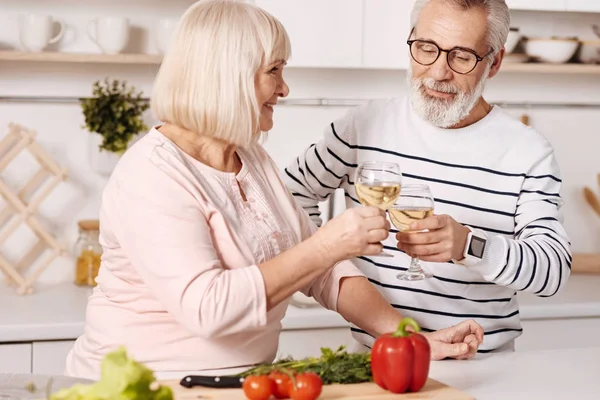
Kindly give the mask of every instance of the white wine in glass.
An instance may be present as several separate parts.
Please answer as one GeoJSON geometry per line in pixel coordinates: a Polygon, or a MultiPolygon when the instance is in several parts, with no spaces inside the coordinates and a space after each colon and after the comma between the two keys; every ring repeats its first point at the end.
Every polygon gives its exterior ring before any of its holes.
{"type": "MultiPolygon", "coordinates": [[[[394,204],[398,198],[401,192],[402,176],[399,165],[395,163],[369,161],[360,164],[357,170],[355,178],[355,188],[356,194],[360,203],[365,206],[373,206],[381,209],[386,210],[394,204]]],[[[378,256],[392,257],[394,256],[383,251],[378,256]]]]}
{"type": "MultiPolygon", "coordinates": [[[[427,185],[404,185],[401,194],[393,205],[388,210],[392,224],[401,232],[406,232],[410,231],[410,225],[415,222],[429,217],[434,215],[434,201],[429,188],[427,185]]],[[[418,258],[412,258],[411,263],[407,271],[398,274],[397,278],[401,280],[413,281],[426,279],[431,277],[432,275],[424,271],[421,267],[418,258]]]]}

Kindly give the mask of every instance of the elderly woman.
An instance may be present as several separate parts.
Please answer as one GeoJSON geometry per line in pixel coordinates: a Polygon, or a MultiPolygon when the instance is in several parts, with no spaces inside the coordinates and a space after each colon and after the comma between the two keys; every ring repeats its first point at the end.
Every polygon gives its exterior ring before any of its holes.
{"type": "MultiPolygon", "coordinates": [[[[104,191],[100,216],[103,257],[97,285],[88,302],[85,330],[68,356],[66,374],[97,380],[102,356],[122,344],[134,358],[156,371],[158,377],[181,377],[188,373],[226,372],[275,359],[281,325],[290,297],[299,290],[375,336],[395,329],[401,316],[347,259],[360,255],[376,255],[382,250],[379,242],[388,236],[389,226],[382,211],[368,207],[349,210],[318,229],[294,200],[280,178],[277,166],[258,143],[262,132],[272,129],[274,106],[289,90],[281,74],[290,54],[289,39],[282,25],[275,18],[253,5],[231,1],[199,1],[184,13],[156,79],[152,96],[152,110],[162,123],[154,128],[123,155],[104,191]]],[[[482,339],[482,329],[470,320],[462,324],[428,335],[434,358],[472,356],[482,339]]]]}

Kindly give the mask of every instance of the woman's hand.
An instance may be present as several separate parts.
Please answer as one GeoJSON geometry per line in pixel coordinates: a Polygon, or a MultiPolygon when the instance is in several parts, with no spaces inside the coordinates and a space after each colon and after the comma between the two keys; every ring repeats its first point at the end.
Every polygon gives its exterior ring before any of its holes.
{"type": "Polygon", "coordinates": [[[453,358],[461,360],[472,358],[476,353],[479,346],[483,341],[484,329],[473,320],[467,320],[451,327],[428,333],[422,333],[427,338],[431,348],[431,360],[441,360],[445,358],[453,358]]]}
{"type": "Polygon", "coordinates": [[[382,249],[381,241],[387,238],[389,234],[390,225],[385,216],[385,212],[375,207],[356,207],[347,210],[343,213],[329,221],[318,230],[311,238],[317,249],[332,265],[340,261],[362,255],[378,255],[382,249]]]}

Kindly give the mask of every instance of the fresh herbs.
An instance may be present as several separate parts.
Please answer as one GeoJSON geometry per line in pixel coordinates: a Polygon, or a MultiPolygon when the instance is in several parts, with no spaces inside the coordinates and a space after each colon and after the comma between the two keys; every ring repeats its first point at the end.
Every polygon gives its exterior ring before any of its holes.
{"type": "Polygon", "coordinates": [[[107,77],[102,84],[99,80],[93,84],[93,96],[80,101],[85,120],[85,126],[90,132],[100,134],[103,138],[100,149],[120,154],[124,153],[133,137],[140,132],[148,129],[142,119],[142,115],[149,107],[148,102],[141,97],[141,92],[135,95],[135,87],[128,87],[125,81],[114,80],[110,82],[107,77]]]}
{"type": "Polygon", "coordinates": [[[368,382],[372,382],[371,365],[371,357],[370,353],[349,353],[345,350],[345,346],[341,346],[335,351],[329,348],[321,348],[321,357],[311,357],[300,360],[295,360],[291,358],[285,358],[271,364],[261,364],[242,373],[241,376],[258,375],[266,375],[273,371],[288,371],[296,373],[307,372],[314,372],[320,376],[324,384],[342,383],[346,384],[368,382]]]}

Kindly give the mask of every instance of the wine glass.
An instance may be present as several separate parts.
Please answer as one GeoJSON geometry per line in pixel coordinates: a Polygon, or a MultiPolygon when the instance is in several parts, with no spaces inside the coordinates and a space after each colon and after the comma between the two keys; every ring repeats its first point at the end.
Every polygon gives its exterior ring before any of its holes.
{"type": "MultiPolygon", "coordinates": [[[[412,185],[403,185],[401,194],[396,201],[388,210],[392,224],[401,232],[406,232],[410,231],[409,226],[414,222],[434,215],[434,201],[429,186],[420,184],[412,185]]],[[[421,267],[418,257],[412,257],[408,270],[397,275],[398,280],[413,281],[426,279],[432,277],[432,274],[425,272],[421,267]]]]}
{"type": "MultiPolygon", "coordinates": [[[[374,206],[386,211],[397,199],[400,194],[402,177],[399,165],[395,163],[368,161],[360,164],[356,172],[355,181],[355,189],[358,199],[363,206],[374,206]]],[[[382,251],[378,256],[393,257],[393,255],[382,251]]]]}

